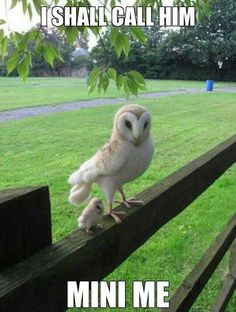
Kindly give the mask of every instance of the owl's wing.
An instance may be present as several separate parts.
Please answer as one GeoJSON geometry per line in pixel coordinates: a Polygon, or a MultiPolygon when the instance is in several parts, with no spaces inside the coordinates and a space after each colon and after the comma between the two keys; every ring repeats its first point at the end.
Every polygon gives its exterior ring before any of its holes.
{"type": "Polygon", "coordinates": [[[106,144],[95,154],[93,158],[98,175],[113,175],[120,171],[124,165],[126,161],[127,157],[126,158],[127,152],[124,145],[121,141],[115,140],[106,144]]]}
{"type": "Polygon", "coordinates": [[[72,174],[69,178],[68,182],[73,185],[79,185],[85,182],[90,184],[96,180],[100,176],[113,175],[120,170],[123,166],[126,160],[126,152],[124,147],[122,143],[117,141],[111,141],[103,146],[93,157],[81,165],[79,169],[72,174]]]}
{"type": "Polygon", "coordinates": [[[85,183],[91,183],[95,180],[97,175],[93,158],[92,158],[88,160],[81,165],[78,170],[74,171],[70,176],[68,180],[68,181],[71,185],[75,185],[71,190],[71,194],[81,188],[81,186],[85,183]]]}

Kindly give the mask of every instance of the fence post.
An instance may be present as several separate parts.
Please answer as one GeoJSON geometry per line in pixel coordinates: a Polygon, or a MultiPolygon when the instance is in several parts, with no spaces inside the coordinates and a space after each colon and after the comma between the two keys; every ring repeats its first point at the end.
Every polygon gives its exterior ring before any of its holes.
{"type": "Polygon", "coordinates": [[[236,237],[232,244],[230,248],[230,252],[229,267],[229,273],[232,272],[232,271],[236,264],[236,237]]]}
{"type": "Polygon", "coordinates": [[[34,253],[51,244],[52,243],[49,192],[48,187],[28,187],[30,188],[9,189],[0,191],[0,271],[5,269],[29,257],[34,253]]]}
{"type": "Polygon", "coordinates": [[[236,238],[235,238],[229,250],[230,251],[229,268],[229,272],[226,277],[222,287],[211,309],[210,308],[210,312],[224,312],[227,306],[229,301],[232,296],[235,289],[236,283],[236,238]]]}

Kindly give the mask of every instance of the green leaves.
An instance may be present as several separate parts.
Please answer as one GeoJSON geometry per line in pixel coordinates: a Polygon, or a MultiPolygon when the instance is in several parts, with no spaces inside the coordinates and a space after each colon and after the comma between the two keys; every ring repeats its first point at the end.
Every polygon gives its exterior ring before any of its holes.
{"type": "Polygon", "coordinates": [[[211,5],[212,0],[174,0],[173,5],[178,6],[195,6],[196,8],[197,13],[197,17],[200,21],[202,19],[204,15],[205,15],[209,16],[211,12],[210,3],[211,5]]]}
{"type": "Polygon", "coordinates": [[[94,67],[94,68],[91,72],[88,78],[88,85],[90,86],[95,83],[95,82],[100,70],[98,67],[94,67]]]}
{"type": "Polygon", "coordinates": [[[14,44],[20,52],[23,52],[27,50],[31,42],[35,42],[36,40],[36,38],[40,37],[39,32],[37,29],[32,29],[23,35],[19,33],[15,32],[13,36],[12,34],[12,39],[14,44]]]}
{"type": "Polygon", "coordinates": [[[117,75],[116,82],[116,86],[118,89],[119,91],[121,89],[123,82],[123,75],[119,74],[121,75],[117,75]]]}
{"type": "Polygon", "coordinates": [[[136,96],[137,96],[139,88],[140,90],[144,90],[146,89],[146,85],[145,81],[143,77],[139,72],[135,71],[129,71],[126,75],[127,79],[126,77],[125,84],[126,84],[125,89],[127,95],[129,95],[129,93],[131,93],[136,96]],[[127,91],[128,88],[128,93],[127,91]]]}
{"type": "Polygon", "coordinates": [[[122,86],[125,93],[127,97],[128,96],[131,94],[137,96],[139,90],[144,90],[146,89],[146,85],[145,81],[143,77],[139,72],[135,71],[130,71],[125,74],[117,76],[116,83],[117,88],[121,90],[122,86]]]}
{"type": "Polygon", "coordinates": [[[98,92],[101,92],[102,89],[105,93],[110,83],[110,78],[112,79],[116,77],[116,70],[112,68],[106,69],[95,67],[91,72],[88,78],[89,95],[91,93],[97,88],[98,92]]]}
{"type": "Polygon", "coordinates": [[[134,38],[135,39],[139,41],[141,43],[145,44],[147,40],[147,39],[144,32],[141,28],[137,27],[129,27],[131,34],[134,38]]]}
{"type": "Polygon", "coordinates": [[[65,33],[67,40],[71,46],[72,46],[78,37],[78,32],[79,32],[77,27],[66,27],[65,29],[65,33]]]}
{"type": "Polygon", "coordinates": [[[122,45],[122,35],[117,28],[112,28],[110,33],[110,37],[111,43],[115,50],[119,59],[120,56],[123,48],[122,45]]]}
{"type": "Polygon", "coordinates": [[[100,68],[96,67],[94,67],[90,74],[88,78],[88,89],[89,93],[88,94],[92,93],[98,85],[98,83],[101,87],[100,79],[101,81],[101,76],[100,72],[101,74],[100,68]]]}
{"type": "Polygon", "coordinates": [[[25,81],[29,74],[30,67],[32,67],[32,63],[31,54],[28,50],[28,52],[24,53],[18,64],[17,69],[19,76],[25,81]]]}
{"type": "Polygon", "coordinates": [[[22,52],[26,50],[28,46],[29,42],[29,36],[27,36],[27,34],[25,35],[19,40],[17,44],[18,48],[19,51],[22,52]]]}
{"type": "MultiPolygon", "coordinates": [[[[34,8],[38,15],[40,15],[41,7],[42,5],[47,6],[48,4],[46,0],[32,0],[34,1],[28,0],[11,0],[11,5],[10,9],[14,9],[18,3],[22,5],[22,10],[25,15],[28,10],[28,13],[31,20],[32,18],[32,6],[33,5],[34,8]],[[31,2],[32,4],[31,6],[31,2]]],[[[53,1],[56,2],[58,3],[58,1],[53,1]]],[[[56,6],[56,3],[55,4],[56,6]]]]}
{"type": "Polygon", "coordinates": [[[55,59],[60,60],[58,61],[64,62],[60,53],[57,49],[54,43],[50,42],[47,46],[51,54],[53,54],[55,59]]]}
{"type": "Polygon", "coordinates": [[[32,11],[32,7],[30,3],[29,2],[27,9],[28,7],[28,12],[30,20],[32,20],[33,15],[32,11]]]}
{"type": "Polygon", "coordinates": [[[9,75],[17,66],[19,61],[19,58],[20,56],[18,51],[14,51],[11,55],[8,61],[7,66],[7,71],[9,75]]]}
{"type": "Polygon", "coordinates": [[[130,43],[129,39],[127,35],[124,35],[123,38],[123,50],[126,57],[127,58],[129,54],[130,48],[130,43]]]}
{"type": "Polygon", "coordinates": [[[95,67],[91,72],[88,78],[89,94],[93,92],[97,87],[98,93],[102,90],[106,91],[111,79],[115,81],[116,85],[119,90],[123,87],[123,91],[124,91],[126,96],[129,96],[131,94],[137,96],[139,90],[145,90],[146,86],[145,81],[143,77],[139,72],[135,71],[130,71],[125,74],[117,74],[116,68],[109,68],[105,69],[97,67],[95,67]]]}
{"type": "Polygon", "coordinates": [[[112,28],[110,34],[110,38],[112,45],[114,48],[118,57],[118,58],[121,56],[122,50],[127,58],[130,50],[130,42],[129,37],[125,34],[121,33],[117,28],[112,28]]]}
{"type": "Polygon", "coordinates": [[[2,29],[0,29],[0,46],[1,44],[2,39],[3,41],[4,35],[4,30],[2,29]]]}
{"type": "Polygon", "coordinates": [[[3,35],[2,34],[2,38],[0,42],[0,55],[2,56],[3,60],[4,58],[7,54],[7,49],[9,40],[8,37],[7,37],[3,35]]]}
{"type": "Polygon", "coordinates": [[[117,76],[117,72],[116,69],[112,68],[108,68],[108,76],[115,81],[116,81],[117,76]]]}
{"type": "Polygon", "coordinates": [[[38,14],[40,14],[41,6],[41,1],[39,0],[33,0],[33,4],[35,9],[38,14]]]}
{"type": "Polygon", "coordinates": [[[59,61],[63,62],[63,60],[59,52],[54,44],[55,43],[49,42],[48,44],[44,44],[38,45],[36,50],[39,54],[42,53],[45,60],[48,63],[53,67],[53,66],[55,59],[59,60],[59,61]]]}
{"type": "MultiPolygon", "coordinates": [[[[128,57],[131,47],[130,43],[130,39],[128,35],[124,33],[123,33],[117,28],[113,27],[110,33],[110,37],[111,43],[115,50],[118,58],[121,56],[121,55],[123,51],[126,57],[127,59],[128,57]]],[[[129,27],[130,33],[133,37],[135,39],[139,41],[140,42],[145,44],[147,39],[146,38],[144,31],[140,28],[136,27],[129,27]]]]}
{"type": "Polygon", "coordinates": [[[48,46],[46,45],[44,45],[42,46],[43,50],[43,56],[46,62],[50,64],[53,68],[53,64],[54,62],[55,56],[52,52],[48,44],[48,46]]]}
{"type": "Polygon", "coordinates": [[[13,0],[11,1],[11,5],[10,9],[12,9],[17,5],[18,1],[19,0],[13,0]]]}
{"type": "Polygon", "coordinates": [[[145,85],[145,81],[143,77],[138,71],[133,70],[129,72],[129,76],[130,74],[134,80],[135,80],[137,84],[144,85],[145,85]]]}
{"type": "MultiPolygon", "coordinates": [[[[43,42],[39,30],[34,29],[23,35],[16,33],[10,37],[13,41],[15,46],[15,50],[11,54],[8,60],[7,65],[7,71],[9,75],[13,70],[17,69],[19,76],[25,81],[29,74],[30,69],[32,66],[32,57],[31,52],[29,48],[30,43],[33,39],[36,44],[34,49],[35,53],[43,56],[46,62],[50,64],[53,68],[54,61],[57,60],[63,62],[62,58],[54,43],[51,42],[47,43],[43,42]]],[[[1,45],[1,51],[4,56],[6,53],[7,44],[5,43],[6,37],[4,37],[2,41],[3,45],[1,45]]]]}
{"type": "Polygon", "coordinates": [[[23,13],[25,14],[28,8],[28,5],[27,0],[22,0],[22,5],[23,13]]]}
{"type": "Polygon", "coordinates": [[[6,21],[2,19],[0,19],[0,25],[2,25],[6,23],[6,21]]]}

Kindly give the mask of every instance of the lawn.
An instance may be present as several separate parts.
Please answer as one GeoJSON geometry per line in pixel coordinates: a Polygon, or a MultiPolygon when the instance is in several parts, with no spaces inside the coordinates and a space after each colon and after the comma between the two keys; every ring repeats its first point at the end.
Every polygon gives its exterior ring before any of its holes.
{"type": "MultiPolygon", "coordinates": [[[[55,242],[77,228],[76,219],[83,206],[78,209],[71,206],[67,200],[69,188],[67,181],[69,174],[96,151],[110,136],[112,125],[112,119],[120,104],[101,107],[84,109],[79,111],[62,113],[8,122],[0,124],[0,157],[1,175],[0,188],[34,185],[49,185],[51,194],[53,233],[53,238],[55,242]]],[[[126,280],[128,288],[127,298],[129,306],[125,311],[136,311],[130,306],[131,292],[131,281],[136,280],[169,280],[172,293],[197,262],[235,211],[236,194],[235,190],[236,176],[236,166],[233,166],[212,186],[180,215],[164,227],[135,252],[106,279],[113,280],[126,280]]],[[[152,164],[145,174],[140,178],[126,186],[127,194],[131,196],[146,188],[229,137],[235,134],[236,106],[236,94],[197,94],[172,96],[153,100],[138,99],[137,103],[144,105],[150,110],[153,118],[152,132],[156,147],[155,155],[152,164]]],[[[226,273],[226,258],[201,295],[191,311],[206,311],[212,304],[226,273]]],[[[58,79],[57,88],[55,85],[57,80],[53,79],[50,87],[46,80],[35,80],[35,84],[39,83],[38,89],[42,96],[41,103],[47,100],[46,95],[51,88],[52,92],[49,101],[56,101],[55,89],[60,90],[59,86],[62,80],[58,79]]],[[[19,100],[16,96],[13,104],[13,86],[9,85],[9,92],[12,96],[12,105],[23,105],[23,87],[13,79],[15,82],[15,90],[19,87],[19,100]]],[[[72,100],[69,90],[73,90],[77,87],[76,79],[71,79],[71,86],[66,86],[67,93],[63,100],[72,100]]],[[[33,80],[27,82],[32,85],[28,94],[25,89],[26,101],[29,105],[34,89],[33,80]]],[[[231,301],[228,311],[233,312],[236,302],[236,295],[231,301]]],[[[92,195],[101,196],[100,191],[95,187],[92,195]]],[[[78,87],[77,96],[82,93],[78,87]]],[[[158,92],[158,82],[154,83],[158,92]]],[[[10,95],[5,95],[6,99],[11,99],[10,95]]],[[[31,99],[35,103],[35,97],[31,99]]],[[[150,309],[144,311],[155,311],[150,309]]],[[[2,89],[7,90],[6,86],[2,89]]]]}
{"type": "MultiPolygon", "coordinates": [[[[98,91],[88,95],[88,90],[84,79],[74,78],[30,78],[24,83],[18,78],[8,78],[0,77],[0,110],[8,110],[17,108],[51,104],[57,104],[67,102],[98,98],[108,98],[123,97],[125,96],[123,92],[118,92],[114,84],[109,87],[107,93],[101,92],[99,95],[98,91]]],[[[182,81],[154,80],[147,80],[147,92],[154,92],[174,90],[189,88],[203,89],[205,86],[205,82],[201,81],[182,81]]],[[[216,88],[233,86],[236,87],[236,83],[223,82],[217,82],[215,86],[216,88]]]]}

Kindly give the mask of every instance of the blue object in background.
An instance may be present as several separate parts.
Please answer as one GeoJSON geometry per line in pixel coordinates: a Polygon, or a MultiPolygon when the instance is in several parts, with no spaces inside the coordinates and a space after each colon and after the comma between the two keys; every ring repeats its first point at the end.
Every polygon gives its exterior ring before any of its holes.
{"type": "Polygon", "coordinates": [[[211,91],[209,92],[213,91],[214,83],[214,81],[212,80],[207,80],[206,83],[206,91],[211,91]]]}

